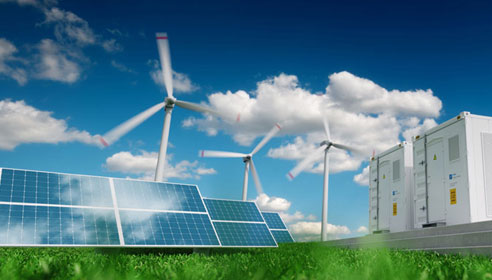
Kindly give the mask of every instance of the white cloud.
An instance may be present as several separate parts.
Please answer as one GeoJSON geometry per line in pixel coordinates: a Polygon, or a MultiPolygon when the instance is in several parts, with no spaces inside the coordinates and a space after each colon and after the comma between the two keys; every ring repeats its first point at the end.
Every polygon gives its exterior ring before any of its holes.
{"type": "Polygon", "coordinates": [[[52,113],[47,111],[42,111],[28,105],[23,101],[18,101],[2,100],[0,103],[0,149],[7,150],[11,150],[20,144],[31,143],[50,143],[54,144],[62,142],[72,142],[76,141],[84,143],[98,145],[97,136],[91,136],[88,132],[78,130],[74,128],[69,128],[65,120],[56,119],[52,117],[52,113]]]}
{"type": "Polygon", "coordinates": [[[287,224],[290,224],[296,222],[296,221],[305,220],[311,221],[316,220],[316,216],[315,216],[311,214],[307,216],[306,216],[302,213],[300,211],[296,211],[294,214],[290,214],[286,212],[280,212],[279,214],[284,222],[287,224]]]}
{"type": "MultiPolygon", "coordinates": [[[[173,70],[173,87],[176,92],[181,93],[189,93],[198,90],[199,88],[197,85],[193,84],[189,78],[186,74],[177,72],[173,70]]],[[[152,68],[152,69],[149,73],[153,81],[164,89],[164,82],[161,69],[158,60],[149,60],[148,63],[152,68]]]]}
{"type": "Polygon", "coordinates": [[[368,233],[368,228],[364,226],[360,226],[356,231],[358,233],[360,233],[364,234],[368,233]]]}
{"type": "MultiPolygon", "coordinates": [[[[321,236],[321,222],[309,222],[301,221],[289,226],[290,233],[294,235],[297,241],[309,241],[320,240],[321,236]]],[[[327,227],[327,234],[329,239],[337,239],[341,236],[350,234],[351,232],[347,226],[344,226],[328,224],[327,227]]]]}
{"type": "Polygon", "coordinates": [[[43,39],[38,46],[39,53],[35,67],[36,71],[35,76],[40,79],[44,79],[69,83],[75,83],[80,77],[81,73],[81,69],[77,62],[71,57],[69,52],[55,42],[49,39],[43,39]]]}
{"type": "Polygon", "coordinates": [[[361,173],[354,176],[353,181],[362,186],[369,186],[369,166],[366,166],[362,171],[361,173]]]}
{"type": "Polygon", "coordinates": [[[344,71],[330,75],[330,83],[326,89],[327,94],[331,100],[352,112],[369,113],[377,114],[382,113],[388,113],[394,115],[405,115],[425,117],[438,117],[443,104],[440,99],[434,96],[432,90],[418,90],[410,91],[388,90],[367,79],[358,77],[348,72],[344,71]]]}
{"type": "Polygon", "coordinates": [[[217,171],[213,168],[204,168],[200,167],[196,169],[196,173],[199,175],[210,175],[217,174],[217,171]]]}
{"type": "MultiPolygon", "coordinates": [[[[322,119],[325,114],[330,121],[332,141],[356,147],[363,151],[367,156],[353,155],[335,148],[330,151],[330,165],[332,173],[358,169],[362,161],[367,160],[373,151],[380,152],[393,146],[401,141],[402,131],[425,118],[430,120],[439,115],[442,105],[441,101],[429,90],[415,90],[411,91],[387,90],[371,81],[346,72],[341,72],[330,75],[330,81],[325,94],[310,91],[301,87],[296,76],[283,74],[258,82],[256,90],[250,94],[241,90],[234,92],[216,93],[209,95],[208,100],[211,107],[227,115],[231,116],[230,120],[219,121],[215,118],[189,118],[182,123],[189,127],[194,126],[210,135],[215,135],[219,130],[230,134],[236,142],[242,145],[251,145],[254,140],[268,132],[274,123],[281,121],[284,127],[278,135],[295,135],[297,136],[268,151],[269,157],[299,161],[314,152],[324,138],[322,119]],[[238,113],[240,113],[240,122],[235,122],[238,113]]],[[[324,155],[320,154],[317,160],[307,171],[321,174],[323,167],[321,160],[324,155]]]]}
{"type": "Polygon", "coordinates": [[[79,17],[72,12],[63,10],[56,7],[44,9],[44,13],[46,17],[45,22],[46,23],[54,24],[55,36],[59,42],[72,42],[82,46],[96,44],[96,36],[91,28],[89,27],[88,22],[79,17]]]}
{"type": "Polygon", "coordinates": [[[134,74],[137,73],[133,70],[129,68],[121,63],[118,62],[114,60],[111,61],[111,66],[112,66],[116,69],[122,72],[130,73],[134,74]]]}
{"type": "Polygon", "coordinates": [[[406,130],[403,132],[403,136],[406,141],[410,142],[412,141],[412,137],[419,135],[420,135],[424,132],[438,125],[434,119],[430,119],[426,118],[421,124],[418,123],[410,127],[406,130]]]}
{"type": "MultiPolygon", "coordinates": [[[[158,152],[154,152],[140,151],[140,154],[133,154],[127,151],[122,151],[111,156],[106,159],[106,168],[111,171],[119,172],[124,174],[137,175],[142,179],[149,180],[153,180],[157,163],[158,152]]],[[[206,168],[200,165],[197,160],[192,162],[185,160],[179,162],[174,165],[169,164],[169,159],[172,158],[172,154],[167,154],[164,175],[165,179],[174,178],[178,178],[182,179],[191,178],[199,179],[201,177],[199,176],[216,174],[216,171],[212,168],[206,168]]]]}
{"type": "Polygon", "coordinates": [[[118,52],[123,50],[123,48],[120,44],[116,42],[116,39],[110,39],[102,42],[102,47],[108,52],[118,52]]]}
{"type": "Polygon", "coordinates": [[[22,60],[13,55],[18,51],[14,44],[4,38],[0,38],[0,75],[4,75],[15,80],[18,84],[23,85],[27,82],[27,74],[25,70],[19,67],[14,66],[12,65],[22,60]]]}
{"type": "Polygon", "coordinates": [[[262,193],[255,200],[259,208],[263,211],[276,211],[274,212],[286,211],[290,208],[291,204],[291,202],[283,198],[273,196],[271,197],[264,193],[262,193]]]}

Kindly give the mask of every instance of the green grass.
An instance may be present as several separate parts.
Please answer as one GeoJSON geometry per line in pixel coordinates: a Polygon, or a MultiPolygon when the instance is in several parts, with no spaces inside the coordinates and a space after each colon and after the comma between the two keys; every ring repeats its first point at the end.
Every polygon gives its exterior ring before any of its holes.
{"type": "Polygon", "coordinates": [[[485,257],[465,257],[450,255],[441,255],[434,253],[360,249],[356,250],[327,248],[319,243],[284,244],[278,248],[256,249],[212,249],[209,255],[193,254],[186,250],[118,250],[82,248],[0,248],[0,279],[69,279],[149,279],[153,278],[174,279],[349,279],[492,279],[492,261],[485,257]]]}

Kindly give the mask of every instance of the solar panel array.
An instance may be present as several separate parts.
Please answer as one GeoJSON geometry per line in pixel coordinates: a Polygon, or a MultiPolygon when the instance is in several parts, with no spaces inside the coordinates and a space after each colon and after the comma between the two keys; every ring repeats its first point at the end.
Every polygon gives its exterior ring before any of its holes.
{"type": "Polygon", "coordinates": [[[277,246],[275,239],[281,240],[276,232],[270,230],[262,215],[254,202],[207,199],[203,199],[196,185],[177,184],[66,174],[0,168],[0,246],[89,246],[188,247],[245,246],[250,247],[277,246]]]}
{"type": "Polygon", "coordinates": [[[274,212],[263,212],[261,213],[268,227],[275,239],[277,243],[289,243],[294,242],[294,240],[287,229],[286,225],[285,224],[278,213],[274,212]]]}

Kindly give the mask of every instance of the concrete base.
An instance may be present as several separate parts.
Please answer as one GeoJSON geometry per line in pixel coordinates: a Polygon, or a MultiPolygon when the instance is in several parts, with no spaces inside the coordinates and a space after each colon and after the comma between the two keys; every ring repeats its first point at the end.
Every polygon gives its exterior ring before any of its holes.
{"type": "Polygon", "coordinates": [[[486,255],[492,257],[492,221],[483,222],[468,224],[428,228],[396,233],[389,233],[373,234],[357,238],[352,238],[329,241],[325,242],[326,245],[334,247],[355,248],[389,248],[413,250],[424,250],[440,252],[441,253],[486,255]]]}

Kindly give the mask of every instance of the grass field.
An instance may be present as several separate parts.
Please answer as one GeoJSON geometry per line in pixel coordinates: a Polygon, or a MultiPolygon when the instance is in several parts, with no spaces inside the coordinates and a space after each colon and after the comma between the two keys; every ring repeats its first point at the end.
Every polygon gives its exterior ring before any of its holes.
{"type": "Polygon", "coordinates": [[[80,248],[0,248],[0,279],[45,279],[49,278],[62,279],[145,279],[155,278],[168,279],[338,279],[492,279],[492,260],[485,257],[464,257],[421,252],[414,252],[379,250],[353,250],[328,248],[318,243],[283,244],[278,248],[256,249],[212,249],[209,255],[193,254],[185,250],[119,250],[80,248]]]}

